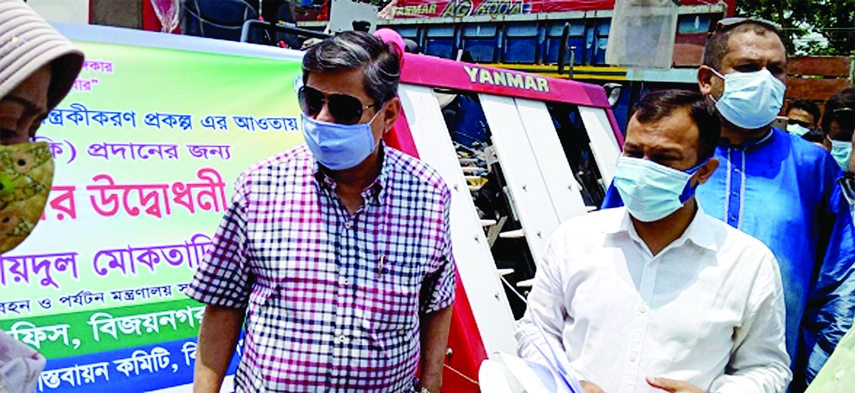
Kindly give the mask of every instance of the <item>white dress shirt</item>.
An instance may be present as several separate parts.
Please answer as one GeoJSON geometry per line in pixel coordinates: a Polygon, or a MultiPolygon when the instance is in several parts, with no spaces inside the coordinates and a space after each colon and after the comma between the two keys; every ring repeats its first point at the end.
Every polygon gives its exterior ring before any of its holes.
{"type": "Polygon", "coordinates": [[[563,223],[552,236],[537,271],[527,310],[516,332],[519,356],[545,363],[536,347],[544,348],[546,341],[566,354],[564,366],[579,379],[595,383],[606,393],[627,393],[664,392],[650,386],[644,379],[649,376],[685,381],[703,390],[718,393],[741,392],[783,392],[791,379],[784,335],[785,309],[779,267],[771,251],[759,241],[707,215],[700,209],[683,235],[654,256],[636,232],[624,207],[589,213],[563,223]]]}

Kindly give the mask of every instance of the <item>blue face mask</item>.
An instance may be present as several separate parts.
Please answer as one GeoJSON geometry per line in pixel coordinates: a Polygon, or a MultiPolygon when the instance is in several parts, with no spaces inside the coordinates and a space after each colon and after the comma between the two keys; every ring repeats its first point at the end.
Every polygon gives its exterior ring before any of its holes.
{"type": "Polygon", "coordinates": [[[646,222],[658,221],[670,215],[682,207],[684,203],[694,195],[695,187],[690,186],[690,179],[707,161],[687,171],[676,170],[648,160],[621,156],[617,164],[617,168],[614,177],[614,184],[630,214],[639,221],[646,222]]]}
{"type": "Polygon", "coordinates": [[[800,137],[806,134],[810,131],[809,129],[798,124],[788,124],[787,127],[787,131],[790,133],[800,137]]]}
{"type": "Polygon", "coordinates": [[[832,147],[830,152],[832,156],[841,168],[845,171],[847,171],[849,167],[849,162],[852,151],[852,143],[847,141],[843,141],[831,140],[829,137],[829,141],[831,142],[832,147]]]}
{"type": "Polygon", "coordinates": [[[355,167],[367,158],[377,147],[371,127],[371,123],[377,118],[378,112],[369,122],[349,125],[324,122],[313,119],[303,114],[302,119],[303,131],[307,145],[317,161],[331,170],[343,170],[355,167]]]}
{"type": "Polygon", "coordinates": [[[716,101],[716,108],[721,115],[732,124],[744,129],[757,129],[769,125],[778,114],[782,106],[786,87],[784,83],[774,77],[766,68],[755,72],[735,72],[724,75],[713,69],[714,73],[724,80],[725,84],[723,95],[716,101]]]}

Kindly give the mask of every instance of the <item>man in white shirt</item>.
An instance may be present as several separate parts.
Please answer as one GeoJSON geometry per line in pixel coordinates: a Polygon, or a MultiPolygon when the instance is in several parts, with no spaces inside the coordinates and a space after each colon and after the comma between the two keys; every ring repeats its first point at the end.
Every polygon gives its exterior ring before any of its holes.
{"type": "Polygon", "coordinates": [[[628,125],[623,157],[619,160],[614,183],[626,206],[595,212],[566,221],[553,235],[538,268],[527,311],[517,330],[520,357],[546,363],[541,354],[553,347],[564,367],[582,382],[585,393],[700,392],[784,392],[791,378],[784,336],[785,311],[779,266],[770,250],[759,241],[706,215],[694,199],[694,189],[705,182],[719,165],[712,156],[720,136],[720,122],[698,93],[670,90],[650,93],[637,104],[628,125]]]}

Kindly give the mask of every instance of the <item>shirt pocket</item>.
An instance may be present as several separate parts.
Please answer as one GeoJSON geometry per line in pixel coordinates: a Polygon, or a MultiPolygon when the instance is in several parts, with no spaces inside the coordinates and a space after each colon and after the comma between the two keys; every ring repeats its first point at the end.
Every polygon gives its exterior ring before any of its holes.
{"type": "Polygon", "coordinates": [[[373,281],[366,286],[370,306],[361,312],[362,328],[368,333],[372,346],[382,349],[387,349],[389,345],[400,346],[402,342],[408,340],[412,341],[412,334],[418,330],[420,292],[422,275],[418,268],[418,264],[411,259],[406,263],[407,258],[396,259],[392,258],[379,268],[381,274],[376,274],[373,281]]]}

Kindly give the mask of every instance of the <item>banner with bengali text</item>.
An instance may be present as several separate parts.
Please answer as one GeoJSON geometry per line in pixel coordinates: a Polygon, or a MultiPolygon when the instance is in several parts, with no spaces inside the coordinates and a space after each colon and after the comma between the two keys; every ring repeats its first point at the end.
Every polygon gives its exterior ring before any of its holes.
{"type": "Polygon", "coordinates": [[[56,161],[56,176],[43,219],[25,243],[0,258],[0,329],[42,353],[49,361],[37,384],[40,392],[143,392],[191,383],[197,332],[205,308],[182,293],[209,244],[233,193],[232,181],[255,162],[300,144],[299,110],[293,85],[301,74],[300,61],[78,41],[88,59],[71,93],[44,121],[36,139],[49,142],[56,161]]]}

